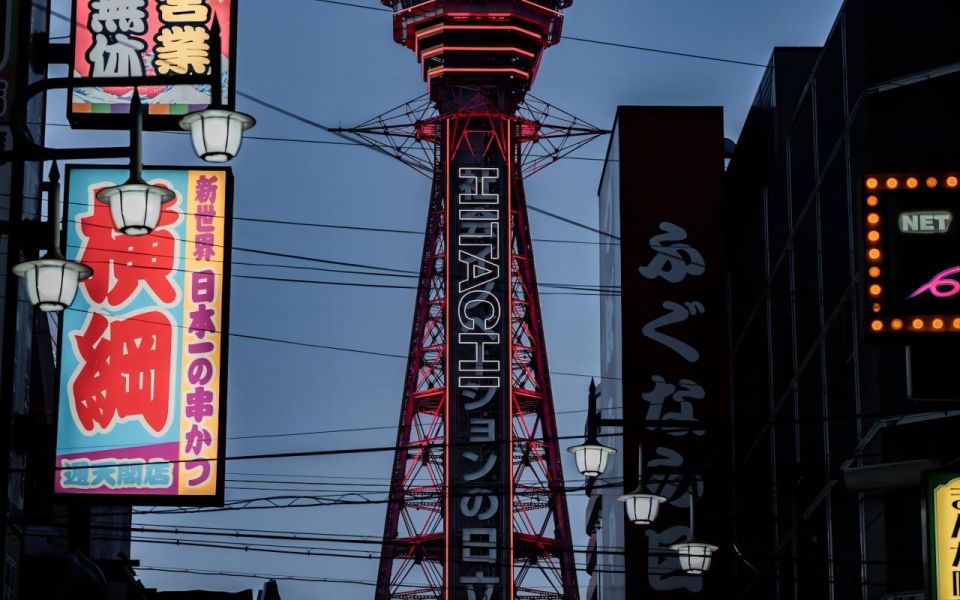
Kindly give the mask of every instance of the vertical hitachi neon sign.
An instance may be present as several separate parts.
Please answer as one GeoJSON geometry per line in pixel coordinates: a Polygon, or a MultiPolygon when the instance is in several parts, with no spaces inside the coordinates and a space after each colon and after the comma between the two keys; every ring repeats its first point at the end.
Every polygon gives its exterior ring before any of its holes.
{"type": "Polygon", "coordinates": [[[506,162],[498,156],[477,157],[469,148],[487,148],[488,131],[463,133],[471,141],[461,145],[448,164],[448,206],[450,278],[448,284],[450,356],[449,403],[447,438],[449,499],[447,506],[447,597],[466,600],[503,600],[511,583],[509,560],[511,502],[507,491],[511,482],[509,434],[510,423],[509,330],[509,208],[506,162]]]}

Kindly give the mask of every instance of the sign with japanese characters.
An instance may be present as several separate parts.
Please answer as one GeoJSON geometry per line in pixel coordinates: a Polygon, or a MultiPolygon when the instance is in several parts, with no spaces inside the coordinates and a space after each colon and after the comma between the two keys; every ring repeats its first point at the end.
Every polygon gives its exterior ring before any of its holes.
{"type": "Polygon", "coordinates": [[[960,473],[942,473],[938,472],[927,475],[926,517],[927,521],[927,557],[929,576],[927,597],[931,600],[960,600],[960,473]]]}
{"type": "MultiPolygon", "coordinates": [[[[176,129],[182,115],[204,109],[212,103],[210,85],[166,85],[164,75],[205,75],[214,65],[214,52],[220,53],[223,102],[232,107],[234,73],[236,0],[73,0],[73,58],[72,75],[80,85],[84,77],[119,77],[156,76],[156,84],[139,87],[140,96],[147,108],[146,127],[154,129],[176,129]],[[220,28],[220,48],[212,48],[211,29],[215,18],[220,28]]],[[[118,85],[102,87],[79,87],[72,89],[69,110],[70,121],[75,127],[124,128],[133,91],[131,86],[118,85]]]]}
{"type": "Polygon", "coordinates": [[[960,225],[954,221],[960,213],[960,173],[868,175],[864,180],[863,236],[865,313],[869,332],[879,336],[960,334],[960,225]]]}
{"type": "Polygon", "coordinates": [[[94,275],[82,283],[74,305],[64,312],[61,339],[55,490],[61,494],[137,497],[137,503],[214,503],[222,499],[222,466],[225,399],[230,245],[230,202],[232,179],[229,169],[194,170],[154,168],[143,171],[146,182],[175,190],[177,199],[164,206],[158,227],[148,235],[128,237],[113,227],[109,206],[94,199],[100,189],[124,182],[128,170],[69,165],[67,172],[67,257],[93,267],[94,275]]]}
{"type": "MultiPolygon", "coordinates": [[[[684,573],[672,545],[694,539],[727,548],[732,540],[728,517],[732,499],[728,473],[732,467],[729,446],[728,338],[726,326],[723,187],[723,117],[719,108],[620,108],[617,119],[618,182],[606,181],[600,198],[617,203],[620,241],[611,251],[620,253],[622,341],[622,381],[604,382],[604,389],[622,384],[623,419],[628,423],[644,423],[643,427],[627,427],[624,432],[623,474],[629,490],[635,484],[637,445],[643,445],[643,489],[666,499],[655,522],[645,527],[626,526],[624,534],[627,548],[626,597],[655,597],[669,600],[732,596],[729,579],[714,571],[709,577],[684,573]],[[697,521],[694,533],[690,530],[690,504],[695,503],[697,521]]],[[[715,571],[732,571],[721,551],[715,571]]],[[[617,315],[610,315],[604,327],[617,326],[617,315]]]]}
{"type": "Polygon", "coordinates": [[[475,124],[445,125],[449,247],[449,363],[447,428],[448,452],[447,490],[457,490],[449,495],[446,522],[449,598],[463,600],[478,598],[504,600],[512,586],[511,562],[506,551],[512,540],[511,450],[508,441],[512,424],[510,406],[511,375],[510,342],[511,338],[509,217],[510,209],[509,157],[503,156],[512,147],[508,140],[502,147],[494,142],[502,139],[501,122],[479,118],[475,124]]]}

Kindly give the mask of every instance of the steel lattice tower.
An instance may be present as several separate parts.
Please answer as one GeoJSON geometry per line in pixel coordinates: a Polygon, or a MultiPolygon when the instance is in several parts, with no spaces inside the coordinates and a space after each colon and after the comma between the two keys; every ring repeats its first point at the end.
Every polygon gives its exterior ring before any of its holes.
{"type": "MultiPolygon", "coordinates": [[[[544,155],[530,155],[526,148],[554,137],[597,134],[597,129],[577,128],[576,118],[558,131],[544,125],[548,104],[533,105],[526,98],[545,48],[559,41],[563,10],[573,0],[382,0],[394,10],[394,39],[415,52],[430,91],[407,136],[383,118],[349,132],[367,140],[376,134],[416,140],[433,153],[425,159],[404,161],[422,171],[432,169],[432,189],[377,584],[376,600],[401,599],[511,600],[515,598],[578,599],[578,588],[523,185],[523,175],[542,166],[544,155]]],[[[400,157],[400,146],[393,142],[377,147],[400,157]]]]}

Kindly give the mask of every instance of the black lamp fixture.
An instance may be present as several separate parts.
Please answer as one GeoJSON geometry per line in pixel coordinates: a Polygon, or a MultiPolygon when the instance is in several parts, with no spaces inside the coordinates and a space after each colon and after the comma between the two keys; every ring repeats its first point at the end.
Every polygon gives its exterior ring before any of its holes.
{"type": "Polygon", "coordinates": [[[143,110],[138,90],[135,90],[130,106],[130,110],[133,121],[130,134],[131,155],[130,160],[130,175],[125,183],[99,190],[96,194],[96,199],[110,206],[111,215],[115,228],[124,234],[137,236],[149,234],[155,229],[159,221],[162,205],[175,200],[176,194],[168,188],[149,184],[144,181],[142,175],[142,152],[143,110]]]}

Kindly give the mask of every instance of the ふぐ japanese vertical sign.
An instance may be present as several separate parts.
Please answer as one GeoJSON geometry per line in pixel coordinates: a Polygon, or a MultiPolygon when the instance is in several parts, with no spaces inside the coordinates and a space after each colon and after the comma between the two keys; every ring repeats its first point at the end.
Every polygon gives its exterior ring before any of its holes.
{"type": "Polygon", "coordinates": [[[625,576],[627,597],[655,597],[667,600],[703,597],[727,598],[733,595],[725,553],[717,554],[714,572],[708,577],[684,573],[672,545],[689,541],[694,535],[688,522],[692,502],[698,516],[695,537],[726,548],[733,537],[727,519],[716,516],[728,512],[733,496],[728,478],[715,476],[732,468],[729,441],[728,337],[726,322],[723,178],[723,119],[721,108],[621,107],[617,114],[619,191],[611,193],[611,201],[618,202],[622,283],[620,302],[622,314],[622,403],[625,422],[647,424],[624,429],[623,477],[636,473],[636,447],[643,445],[644,492],[666,498],[656,522],[643,528],[626,526],[624,539],[631,562],[625,576]]]}
{"type": "MultiPolygon", "coordinates": [[[[163,76],[207,74],[214,63],[214,52],[220,52],[223,102],[232,107],[234,63],[236,0],[73,0],[73,59],[72,74],[79,86],[86,77],[125,77],[156,76],[156,84],[138,87],[142,100],[147,107],[147,128],[174,129],[182,115],[206,108],[212,103],[210,85],[165,85],[163,76]],[[220,27],[220,49],[212,48],[211,28],[215,18],[220,27]]],[[[77,87],[72,90],[68,116],[74,126],[105,128],[123,127],[134,89],[129,86],[119,85],[104,87],[77,87]]]]}
{"type": "Polygon", "coordinates": [[[230,169],[185,170],[156,168],[143,171],[145,181],[175,190],[177,199],[164,207],[157,229],[145,236],[125,236],[114,229],[108,206],[94,199],[98,190],[125,181],[127,170],[72,166],[67,169],[67,257],[93,267],[94,275],[83,283],[72,307],[63,313],[55,484],[57,493],[111,496],[147,496],[137,503],[213,503],[222,497],[222,467],[225,396],[230,246],[230,199],[232,180],[230,169]]]}

